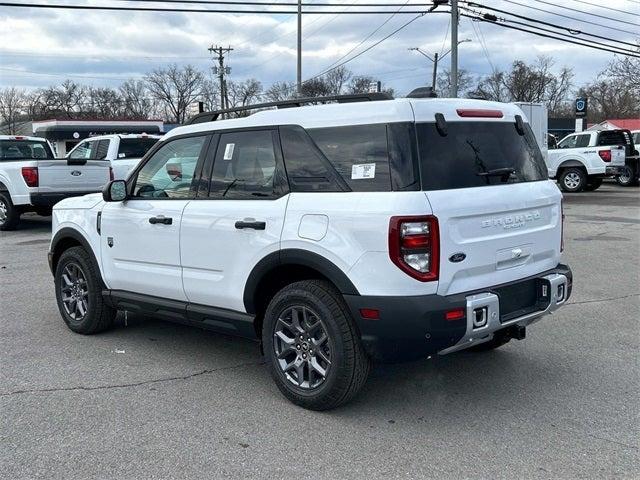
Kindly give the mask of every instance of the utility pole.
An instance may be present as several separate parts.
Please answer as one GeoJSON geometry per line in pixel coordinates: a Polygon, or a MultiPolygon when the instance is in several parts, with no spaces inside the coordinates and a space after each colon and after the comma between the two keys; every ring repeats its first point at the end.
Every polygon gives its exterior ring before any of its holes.
{"type": "Polygon", "coordinates": [[[458,2],[457,0],[451,0],[451,66],[450,70],[451,78],[451,87],[450,96],[455,99],[458,95],[458,25],[459,21],[458,2]]]}
{"type": "Polygon", "coordinates": [[[436,82],[437,76],[438,60],[439,54],[435,51],[433,62],[432,86],[432,91],[435,92],[436,90],[436,82]]]}
{"type": "Polygon", "coordinates": [[[300,96],[302,85],[302,0],[298,0],[297,27],[297,92],[300,96]]]}
{"type": "MultiPolygon", "coordinates": [[[[435,52],[433,58],[418,47],[412,47],[407,50],[416,51],[425,57],[433,63],[432,84],[432,91],[436,91],[437,72],[438,66],[439,61],[443,60],[453,50],[448,50],[441,55],[435,52]]],[[[461,43],[470,42],[470,39],[465,39],[458,41],[456,45],[458,45],[461,43]]]]}
{"type": "Polygon", "coordinates": [[[208,50],[212,54],[217,54],[218,66],[213,68],[214,72],[218,74],[220,85],[220,105],[222,110],[228,108],[228,100],[227,95],[225,75],[230,73],[231,69],[224,66],[224,55],[234,50],[230,46],[226,47],[212,45],[208,50]]]}

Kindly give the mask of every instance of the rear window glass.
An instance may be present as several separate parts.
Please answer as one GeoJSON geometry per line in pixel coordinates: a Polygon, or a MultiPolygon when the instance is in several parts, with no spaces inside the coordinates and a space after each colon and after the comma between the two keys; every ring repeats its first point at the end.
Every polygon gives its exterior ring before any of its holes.
{"type": "Polygon", "coordinates": [[[423,123],[417,125],[418,142],[422,181],[424,190],[452,189],[546,180],[548,175],[544,161],[534,136],[528,124],[525,124],[525,135],[519,135],[513,122],[447,122],[447,136],[441,136],[436,128],[435,123],[423,123]]]}
{"type": "Polygon", "coordinates": [[[155,138],[121,138],[117,158],[142,158],[153,145],[158,142],[159,139],[155,138]]]}
{"type": "Polygon", "coordinates": [[[307,130],[310,136],[338,173],[353,191],[391,191],[388,145],[387,147],[387,127],[383,124],[377,125],[367,125],[313,129],[307,130]]]}
{"type": "Polygon", "coordinates": [[[628,142],[623,131],[601,131],[598,136],[598,145],[601,146],[626,145],[628,142]]]}
{"type": "Polygon", "coordinates": [[[34,159],[54,159],[53,153],[47,143],[42,141],[28,140],[0,140],[0,160],[34,159]]]}

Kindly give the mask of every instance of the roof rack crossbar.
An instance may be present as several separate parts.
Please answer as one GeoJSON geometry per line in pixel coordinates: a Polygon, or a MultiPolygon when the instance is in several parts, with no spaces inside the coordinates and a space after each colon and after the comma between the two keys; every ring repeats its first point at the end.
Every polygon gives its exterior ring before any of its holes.
{"type": "Polygon", "coordinates": [[[313,97],[297,98],[280,101],[249,105],[236,107],[208,112],[204,112],[197,115],[188,120],[185,124],[186,125],[215,121],[221,118],[224,114],[271,108],[293,108],[302,106],[306,104],[335,102],[340,103],[348,103],[368,101],[390,100],[394,99],[389,93],[376,92],[369,93],[313,97]]]}

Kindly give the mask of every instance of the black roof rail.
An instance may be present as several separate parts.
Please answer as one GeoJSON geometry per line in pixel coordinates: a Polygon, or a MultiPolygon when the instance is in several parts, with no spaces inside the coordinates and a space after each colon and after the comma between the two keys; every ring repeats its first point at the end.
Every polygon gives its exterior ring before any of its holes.
{"type": "Polygon", "coordinates": [[[368,101],[390,100],[394,97],[387,93],[378,92],[370,93],[339,95],[319,97],[314,97],[296,98],[280,101],[249,105],[201,113],[193,117],[184,123],[187,125],[215,121],[219,119],[221,115],[246,111],[271,108],[288,108],[299,107],[306,104],[335,102],[340,103],[348,103],[368,101]]]}

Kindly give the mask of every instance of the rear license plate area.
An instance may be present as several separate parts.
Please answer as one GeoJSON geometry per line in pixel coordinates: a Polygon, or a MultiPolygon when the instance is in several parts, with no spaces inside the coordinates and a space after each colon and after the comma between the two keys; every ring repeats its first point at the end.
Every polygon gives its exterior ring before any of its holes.
{"type": "Polygon", "coordinates": [[[499,298],[500,306],[500,321],[503,323],[530,313],[546,309],[549,304],[551,291],[549,282],[543,279],[536,278],[496,288],[495,291],[499,298]]]}

